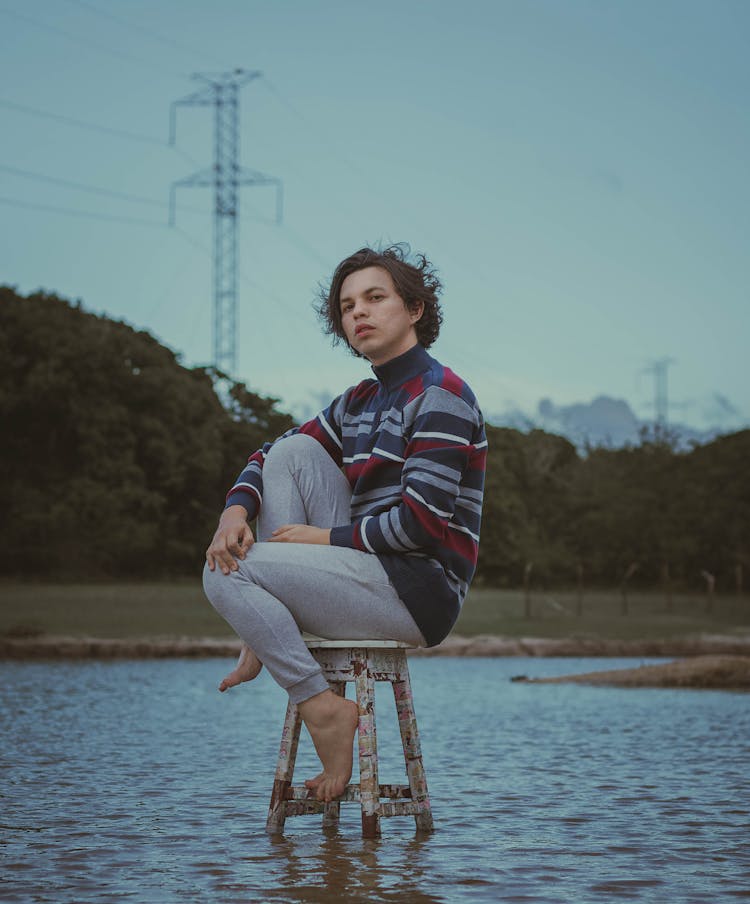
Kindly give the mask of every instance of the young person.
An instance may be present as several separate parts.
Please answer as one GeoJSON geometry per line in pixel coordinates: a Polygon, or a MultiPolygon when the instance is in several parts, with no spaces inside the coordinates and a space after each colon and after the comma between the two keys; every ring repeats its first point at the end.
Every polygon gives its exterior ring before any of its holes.
{"type": "Polygon", "coordinates": [[[487,446],[482,415],[468,385],[427,353],[441,326],[440,281],[424,255],[412,263],[400,245],[380,251],[364,248],[339,263],[328,289],[321,291],[318,310],[328,333],[371,363],[374,376],[347,390],[316,417],[254,453],[230,491],[215,534],[206,552],[205,595],[244,641],[237,668],[220,684],[220,691],[256,676],[263,664],[299,707],[324,769],[306,784],[323,801],[340,796],[351,776],[353,741],[358,719],[356,703],[334,694],[302,639],[301,630],[326,638],[392,639],[423,647],[438,644],[453,627],[476,566],[487,446]],[[247,523],[257,517],[257,543],[247,523]]]}

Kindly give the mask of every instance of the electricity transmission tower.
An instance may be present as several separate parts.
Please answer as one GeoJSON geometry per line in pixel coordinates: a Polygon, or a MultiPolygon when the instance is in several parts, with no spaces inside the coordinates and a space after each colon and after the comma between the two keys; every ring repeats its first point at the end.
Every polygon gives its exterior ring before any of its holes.
{"type": "Polygon", "coordinates": [[[237,69],[231,72],[218,74],[195,73],[192,78],[204,83],[199,90],[171,104],[170,116],[170,145],[174,144],[176,128],[176,107],[181,106],[214,106],[214,165],[172,184],[170,194],[170,226],[175,222],[175,194],[178,187],[214,187],[213,244],[213,364],[217,370],[231,377],[237,376],[238,279],[238,262],[237,255],[239,199],[238,188],[243,185],[275,185],[277,192],[276,219],[278,224],[281,218],[281,180],[241,167],[239,161],[239,90],[241,86],[259,77],[261,72],[237,69]]]}
{"type": "Polygon", "coordinates": [[[652,373],[654,377],[655,430],[657,437],[664,437],[667,428],[669,403],[668,399],[667,378],[668,367],[676,361],[672,358],[664,358],[653,360],[644,370],[648,373],[652,373]]]}

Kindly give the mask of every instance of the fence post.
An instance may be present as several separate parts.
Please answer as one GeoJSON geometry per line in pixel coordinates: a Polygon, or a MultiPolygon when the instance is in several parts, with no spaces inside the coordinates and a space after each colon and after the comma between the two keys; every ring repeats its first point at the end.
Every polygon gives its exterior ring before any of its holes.
{"type": "Polygon", "coordinates": [[[629,566],[624,575],[620,584],[621,596],[621,615],[625,616],[629,614],[629,605],[627,593],[627,583],[629,580],[637,570],[639,566],[639,562],[632,562],[629,566]]]}
{"type": "Polygon", "coordinates": [[[671,585],[669,564],[667,561],[663,561],[661,565],[661,579],[662,587],[665,597],[665,604],[666,612],[671,613],[673,610],[673,598],[671,585]]]}
{"type": "Polygon", "coordinates": [[[530,619],[532,614],[531,611],[530,576],[533,566],[533,562],[527,562],[524,569],[524,577],[523,581],[524,591],[524,614],[527,619],[530,619]]]}
{"type": "Polygon", "coordinates": [[[706,588],[707,594],[705,611],[708,613],[713,612],[714,602],[715,576],[706,570],[705,569],[700,572],[706,583],[706,588]]]}

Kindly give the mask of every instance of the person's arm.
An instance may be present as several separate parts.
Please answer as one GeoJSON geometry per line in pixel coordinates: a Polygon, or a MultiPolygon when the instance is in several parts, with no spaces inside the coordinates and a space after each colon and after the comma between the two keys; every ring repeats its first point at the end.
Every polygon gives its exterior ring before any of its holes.
{"type": "Polygon", "coordinates": [[[378,516],[367,516],[351,524],[333,527],[329,543],[374,553],[389,552],[393,553],[430,552],[446,546],[464,558],[475,559],[479,532],[487,444],[481,414],[478,408],[445,389],[434,386],[429,388],[404,411],[405,421],[410,425],[402,473],[400,502],[378,516]]]}
{"type": "Polygon", "coordinates": [[[341,415],[348,392],[338,397],[322,412],[299,427],[292,428],[272,442],[265,443],[262,447],[250,456],[245,467],[226,496],[226,508],[239,504],[247,510],[247,520],[252,521],[257,515],[262,504],[263,492],[263,483],[262,474],[265,457],[274,445],[287,437],[298,433],[311,436],[321,444],[339,468],[342,462],[341,415]]]}
{"type": "MultiPolygon", "coordinates": [[[[243,559],[254,541],[249,524],[258,514],[262,505],[263,489],[262,471],[265,458],[272,446],[287,437],[299,433],[311,436],[320,442],[339,467],[342,462],[341,415],[348,392],[333,401],[328,407],[315,418],[298,427],[292,428],[274,441],[267,443],[249,457],[247,464],[227,494],[225,507],[213,538],[206,552],[206,557],[209,569],[214,570],[217,565],[226,574],[237,569],[237,559],[243,559]]],[[[328,530],[314,536],[307,534],[303,538],[288,534],[278,538],[290,542],[327,542],[328,530]]]]}

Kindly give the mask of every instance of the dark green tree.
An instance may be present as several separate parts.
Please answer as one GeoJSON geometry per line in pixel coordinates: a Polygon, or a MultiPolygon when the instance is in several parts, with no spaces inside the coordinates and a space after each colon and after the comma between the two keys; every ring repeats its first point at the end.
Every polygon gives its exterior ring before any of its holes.
{"type": "Polygon", "coordinates": [[[224,409],[214,389],[215,375],[204,369],[183,368],[177,356],[147,333],[104,317],[98,317],[53,295],[38,293],[25,298],[8,287],[0,288],[0,416],[3,426],[0,477],[0,503],[3,513],[0,541],[0,571],[4,573],[86,577],[195,573],[200,570],[203,549],[212,534],[225,492],[266,429],[283,431],[292,420],[275,409],[275,400],[261,398],[238,384],[232,387],[233,412],[224,409]]]}

